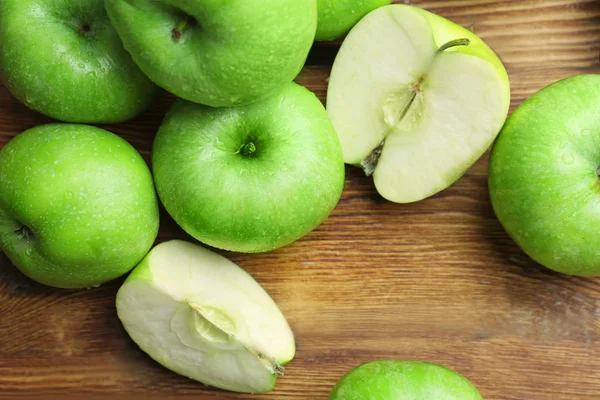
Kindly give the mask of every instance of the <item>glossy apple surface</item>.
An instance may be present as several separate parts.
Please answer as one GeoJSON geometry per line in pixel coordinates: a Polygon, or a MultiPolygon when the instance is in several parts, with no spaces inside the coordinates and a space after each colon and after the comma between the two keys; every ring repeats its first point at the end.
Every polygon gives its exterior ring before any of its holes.
{"type": "Polygon", "coordinates": [[[83,288],[97,285],[116,278],[130,271],[149,251],[157,234],[159,222],[158,207],[150,171],[139,153],[128,143],[118,136],[95,127],[71,124],[49,124],[30,129],[11,140],[0,152],[0,247],[18,268],[32,279],[47,285],[64,288],[83,288]]]}
{"type": "Polygon", "coordinates": [[[155,83],[181,98],[194,102],[216,107],[248,104],[275,94],[296,77],[302,68],[314,39],[317,21],[317,0],[171,0],[158,2],[152,0],[105,0],[106,8],[127,49],[140,67],[155,83]]]}
{"type": "Polygon", "coordinates": [[[557,82],[543,89],[524,102],[511,116],[495,144],[491,153],[489,173],[489,187],[491,200],[496,214],[508,233],[527,254],[541,264],[553,270],[571,275],[592,276],[600,275],[600,260],[596,230],[600,222],[600,114],[598,110],[600,102],[600,75],[580,75],[557,82]]]}
{"type": "Polygon", "coordinates": [[[355,368],[346,374],[337,384],[330,395],[329,400],[389,400],[393,399],[420,400],[482,400],[481,396],[473,384],[456,372],[442,366],[434,364],[414,361],[383,360],[367,363],[355,368]]]}
{"type": "Polygon", "coordinates": [[[334,40],[348,33],[353,26],[362,18],[367,14],[379,7],[392,3],[392,0],[318,0],[318,22],[316,36],[316,41],[323,41],[334,40]]]}
{"type": "Polygon", "coordinates": [[[0,6],[0,80],[14,96],[34,110],[61,121],[85,123],[115,123],[130,119],[142,112],[155,97],[158,89],[139,69],[125,50],[104,9],[103,1],[93,0],[2,0],[0,6]]]}
{"type": "Polygon", "coordinates": [[[344,168],[339,141],[323,106],[314,94],[302,87],[292,83],[276,96],[252,105],[232,108],[211,108],[180,100],[170,110],[155,139],[153,151],[153,170],[159,196],[166,209],[178,224],[194,238],[213,247],[240,252],[259,252],[272,250],[288,244],[304,236],[323,222],[338,203],[344,184],[344,168]]]}

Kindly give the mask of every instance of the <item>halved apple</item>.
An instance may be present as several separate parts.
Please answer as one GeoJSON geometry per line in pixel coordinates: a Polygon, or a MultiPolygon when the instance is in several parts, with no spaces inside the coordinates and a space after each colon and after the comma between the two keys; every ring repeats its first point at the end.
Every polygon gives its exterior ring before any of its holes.
{"type": "Polygon", "coordinates": [[[116,302],[118,315],[128,333],[141,349],[162,365],[175,372],[208,385],[236,392],[262,393],[271,391],[275,385],[277,375],[282,373],[284,365],[295,356],[295,340],[288,323],[272,299],[253,278],[233,262],[205,248],[183,241],[169,241],[156,246],[130,275],[118,292],[116,302]]]}
{"type": "Polygon", "coordinates": [[[510,87],[507,72],[497,55],[475,34],[448,20],[424,10],[406,5],[390,5],[371,12],[353,28],[343,43],[333,66],[328,90],[327,109],[341,141],[345,163],[361,166],[368,175],[372,175],[378,192],[386,199],[400,203],[419,201],[448,187],[463,175],[470,166],[485,153],[503,126],[510,104],[510,87]]]}

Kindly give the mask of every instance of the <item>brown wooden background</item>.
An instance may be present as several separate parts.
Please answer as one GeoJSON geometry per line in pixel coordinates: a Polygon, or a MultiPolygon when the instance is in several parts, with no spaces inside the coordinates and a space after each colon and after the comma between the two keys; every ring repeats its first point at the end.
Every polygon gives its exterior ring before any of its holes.
{"type": "MultiPolygon", "coordinates": [[[[333,385],[347,370],[363,362],[379,359],[418,359],[444,364],[471,378],[487,400],[600,399],[600,279],[573,278],[549,272],[528,259],[507,236],[495,218],[487,195],[487,155],[460,182],[434,197],[413,205],[398,205],[383,201],[360,171],[348,167],[345,194],[330,219],[305,239],[273,253],[257,255],[228,255],[253,275],[281,306],[297,337],[297,355],[272,394],[253,399],[326,399],[333,385]]],[[[200,399],[251,399],[208,388],[167,371],[137,349],[121,327],[114,310],[114,296],[122,279],[94,290],[71,292],[45,288],[23,277],[0,252],[0,397],[95,395],[105,397],[120,395],[178,395],[200,399]]],[[[553,81],[578,73],[600,73],[600,2],[556,0],[442,0],[412,2],[474,30],[499,53],[512,78],[513,110],[524,98],[553,81]]],[[[126,137],[148,160],[153,136],[171,99],[165,98],[133,122],[107,128],[126,137]]],[[[24,108],[0,86],[0,146],[25,129],[49,120],[24,108]]],[[[339,43],[317,45],[298,80],[324,99],[330,66],[339,43]]],[[[165,214],[159,240],[186,237],[165,214]]]]}

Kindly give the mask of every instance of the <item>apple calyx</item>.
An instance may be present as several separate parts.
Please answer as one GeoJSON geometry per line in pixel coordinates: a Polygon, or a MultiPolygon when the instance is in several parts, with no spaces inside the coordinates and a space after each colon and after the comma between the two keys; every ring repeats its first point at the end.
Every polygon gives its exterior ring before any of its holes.
{"type": "Polygon", "coordinates": [[[191,325],[192,331],[202,339],[220,349],[233,349],[242,347],[251,354],[255,356],[260,362],[270,373],[278,375],[283,375],[284,367],[273,358],[240,341],[236,334],[236,328],[235,323],[231,318],[221,311],[213,307],[207,307],[193,303],[188,303],[189,307],[193,310],[191,325]]]}
{"type": "Polygon", "coordinates": [[[273,358],[265,355],[264,354],[249,347],[245,349],[255,356],[267,370],[273,374],[281,376],[285,375],[284,374],[284,367],[280,364],[273,358]]]}
{"type": "Polygon", "coordinates": [[[182,37],[184,32],[191,27],[196,25],[197,22],[196,19],[189,15],[185,15],[187,16],[172,30],[172,38],[176,41],[180,41],[182,37]]]}
{"type": "Polygon", "coordinates": [[[18,239],[22,239],[29,240],[33,238],[34,236],[33,231],[29,228],[24,225],[19,228],[14,230],[15,234],[17,235],[18,239]]]}
{"type": "MultiPolygon", "coordinates": [[[[396,94],[392,94],[386,101],[384,108],[384,119],[389,128],[383,139],[377,147],[371,151],[368,157],[361,161],[360,165],[368,178],[373,175],[376,169],[384,147],[387,137],[401,122],[414,104],[418,94],[422,92],[422,85],[425,79],[425,74],[414,83],[410,85],[408,89],[396,94]],[[399,103],[402,107],[396,107],[399,103]]],[[[460,38],[449,41],[438,48],[436,55],[454,47],[470,45],[471,40],[467,38],[460,38]]]]}
{"type": "Polygon", "coordinates": [[[91,26],[90,25],[86,23],[82,23],[79,27],[77,33],[81,36],[89,36],[92,30],[91,26]]]}
{"type": "Polygon", "coordinates": [[[368,176],[372,176],[375,171],[385,143],[385,139],[374,149],[368,157],[361,162],[361,165],[367,177],[368,176]]]}

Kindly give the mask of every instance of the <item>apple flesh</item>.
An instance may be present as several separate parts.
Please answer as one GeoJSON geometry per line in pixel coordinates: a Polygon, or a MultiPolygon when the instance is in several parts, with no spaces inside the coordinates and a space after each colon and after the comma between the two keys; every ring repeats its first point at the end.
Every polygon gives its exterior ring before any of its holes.
{"type": "Polygon", "coordinates": [[[314,39],[317,21],[317,11],[316,0],[187,0],[172,0],[159,2],[151,0],[105,0],[106,8],[127,49],[140,67],[155,83],[181,98],[194,102],[216,107],[248,104],[273,95],[296,77],[303,66],[314,39]]]}
{"type": "Polygon", "coordinates": [[[489,171],[489,191],[495,213],[508,233],[529,256],[539,263],[555,271],[572,275],[589,276],[600,276],[600,258],[598,253],[597,228],[600,224],[600,121],[598,109],[600,102],[600,75],[580,75],[557,82],[543,89],[524,102],[510,117],[492,149],[489,171]]]}
{"type": "Polygon", "coordinates": [[[102,0],[3,0],[0,4],[0,80],[14,96],[34,110],[61,121],[87,123],[115,123],[130,119],[142,112],[155,97],[158,88],[142,73],[125,50],[105,11],[102,0]]]}
{"type": "Polygon", "coordinates": [[[167,211],[184,230],[196,239],[213,247],[240,252],[259,252],[272,250],[286,245],[304,236],[323,222],[338,203],[344,184],[344,166],[339,141],[322,104],[314,94],[299,85],[291,83],[276,96],[251,105],[231,108],[212,108],[180,100],[169,111],[155,139],[153,151],[153,169],[158,194],[167,211]]]}
{"type": "Polygon", "coordinates": [[[362,18],[367,14],[379,7],[391,4],[393,0],[318,0],[318,22],[316,36],[316,41],[325,41],[334,40],[348,33],[353,26],[362,18]]]}
{"type": "Polygon", "coordinates": [[[222,256],[197,245],[182,241],[169,241],[156,246],[136,268],[118,291],[116,302],[118,315],[129,335],[152,358],[170,370],[208,385],[236,392],[263,393],[273,390],[277,375],[282,373],[284,365],[295,356],[295,343],[293,334],[285,318],[271,298],[253,278],[238,266],[222,256]]]}
{"type": "Polygon", "coordinates": [[[328,90],[327,109],[341,141],[345,163],[362,167],[368,175],[372,175],[378,192],[386,199],[400,203],[414,202],[430,196],[444,189],[460,178],[473,163],[487,150],[502,127],[509,109],[510,91],[507,73],[500,60],[486,44],[471,32],[439,16],[415,7],[403,5],[390,5],[371,12],[354,27],[345,40],[334,63],[328,90]]]}
{"type": "Polygon", "coordinates": [[[20,270],[35,281],[51,286],[63,288],[81,288],[95,286],[118,277],[130,271],[145,255],[151,247],[157,235],[159,222],[158,207],[151,174],[144,160],[132,146],[116,135],[91,126],[64,124],[49,124],[30,129],[11,140],[0,152],[0,247],[20,270]]]}
{"type": "Polygon", "coordinates": [[[429,363],[413,361],[384,360],[367,363],[355,368],[346,374],[335,386],[328,400],[389,400],[394,399],[427,400],[482,400],[481,396],[473,384],[456,372],[442,366],[429,363]]]}

